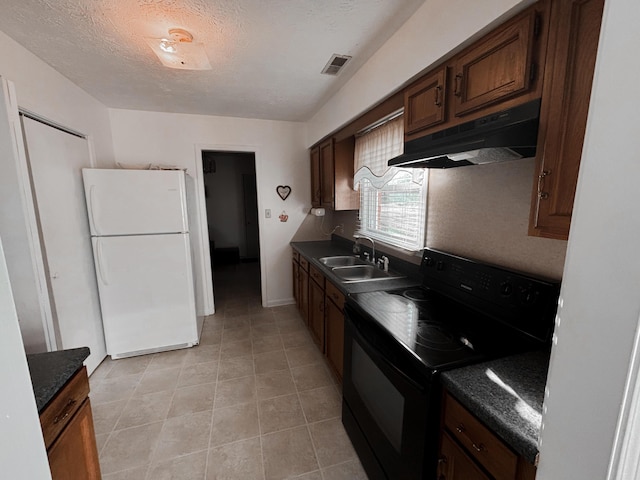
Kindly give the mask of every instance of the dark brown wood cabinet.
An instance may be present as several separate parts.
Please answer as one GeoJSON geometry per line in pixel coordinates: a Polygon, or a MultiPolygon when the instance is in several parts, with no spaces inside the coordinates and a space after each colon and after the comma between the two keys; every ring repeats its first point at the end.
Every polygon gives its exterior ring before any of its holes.
{"type": "Polygon", "coordinates": [[[325,295],[324,276],[314,267],[310,265],[309,274],[311,280],[309,283],[309,320],[308,324],[311,335],[322,353],[324,353],[325,341],[325,295]]]}
{"type": "Polygon", "coordinates": [[[88,396],[89,386],[86,367],[81,367],[39,415],[53,480],[99,480],[101,476],[90,404],[88,396]]]}
{"type": "Polygon", "coordinates": [[[412,134],[424,129],[440,124],[446,120],[446,77],[447,67],[441,67],[421,79],[406,89],[404,93],[405,114],[404,116],[405,134],[412,134]]]}
{"type": "Polygon", "coordinates": [[[552,7],[549,48],[542,100],[538,152],[536,159],[536,179],[533,186],[529,235],[552,238],[567,239],[570,225],[587,120],[604,0],[559,0],[553,2],[552,7]]]}
{"type": "Polygon", "coordinates": [[[334,181],[335,177],[334,168],[334,143],[332,137],[319,145],[319,155],[321,178],[320,184],[321,186],[321,205],[326,208],[333,209],[335,197],[335,186],[334,181]]]}
{"type": "Polygon", "coordinates": [[[519,16],[498,28],[464,53],[456,58],[452,66],[453,95],[454,99],[454,115],[461,116],[528,91],[533,82],[536,67],[533,63],[533,57],[535,41],[540,30],[538,13],[532,8],[527,13],[519,16]]]}
{"type": "Polygon", "coordinates": [[[336,286],[327,280],[325,284],[325,290],[326,294],[325,299],[325,352],[328,363],[330,367],[341,383],[343,377],[344,335],[344,309],[345,297],[336,286]]]}
{"type": "Polygon", "coordinates": [[[436,66],[404,90],[405,141],[411,140],[531,101],[541,97],[549,29],[549,0],[541,0],[487,34],[445,62],[436,66]]]}
{"type": "Polygon", "coordinates": [[[441,438],[440,453],[438,461],[438,465],[437,480],[491,480],[461,448],[451,439],[447,433],[444,433],[441,438]]]}
{"type": "Polygon", "coordinates": [[[292,291],[295,302],[299,311],[300,309],[300,277],[299,254],[295,250],[292,254],[292,291]]]}
{"type": "Polygon", "coordinates": [[[505,480],[534,480],[536,473],[536,468],[516,453],[454,398],[449,393],[445,393],[443,403],[442,426],[438,465],[438,478],[444,480],[482,480],[486,479],[505,480]]]}
{"type": "Polygon", "coordinates": [[[321,182],[320,159],[320,149],[318,145],[310,150],[311,179],[311,184],[312,206],[315,207],[322,207],[321,190],[321,182]]]}
{"type": "Polygon", "coordinates": [[[298,292],[299,297],[298,302],[298,308],[304,321],[308,324],[309,320],[309,266],[308,261],[300,255],[299,260],[298,292]]]}
{"type": "Polygon", "coordinates": [[[357,210],[359,206],[359,195],[353,188],[354,164],[354,152],[355,142],[354,137],[349,137],[337,142],[332,137],[326,140],[310,149],[312,206],[325,208],[338,211],[343,210],[357,210]]]}

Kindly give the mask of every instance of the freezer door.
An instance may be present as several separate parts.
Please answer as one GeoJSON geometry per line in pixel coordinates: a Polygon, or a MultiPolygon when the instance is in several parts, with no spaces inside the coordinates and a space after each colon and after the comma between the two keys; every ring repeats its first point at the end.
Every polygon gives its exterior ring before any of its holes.
{"type": "Polygon", "coordinates": [[[91,236],[127,235],[188,232],[188,226],[184,171],[106,169],[82,169],[91,236]]]}
{"type": "Polygon", "coordinates": [[[196,312],[188,234],[171,234],[167,235],[156,235],[92,238],[107,353],[116,358],[132,354],[163,350],[176,346],[189,346],[197,343],[196,312]]]}

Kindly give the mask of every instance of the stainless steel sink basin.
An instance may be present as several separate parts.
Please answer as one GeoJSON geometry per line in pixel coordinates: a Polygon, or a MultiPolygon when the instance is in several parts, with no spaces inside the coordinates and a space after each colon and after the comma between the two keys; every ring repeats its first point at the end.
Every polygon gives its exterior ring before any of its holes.
{"type": "Polygon", "coordinates": [[[363,265],[355,265],[351,266],[335,267],[332,269],[332,273],[338,277],[343,283],[351,283],[383,280],[388,279],[403,278],[399,276],[379,269],[372,265],[365,264],[363,265]]]}
{"type": "Polygon", "coordinates": [[[324,257],[319,259],[319,262],[330,268],[339,267],[358,265],[366,265],[366,262],[354,256],[333,256],[329,257],[324,257]]]}

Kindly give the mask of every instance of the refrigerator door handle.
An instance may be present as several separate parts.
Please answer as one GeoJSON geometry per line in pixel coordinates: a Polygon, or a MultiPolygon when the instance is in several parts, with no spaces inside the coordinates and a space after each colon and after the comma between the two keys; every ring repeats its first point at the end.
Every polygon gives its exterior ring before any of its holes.
{"type": "Polygon", "coordinates": [[[109,285],[108,278],[105,274],[105,271],[103,267],[103,263],[102,246],[101,239],[97,239],[96,243],[97,245],[97,265],[100,278],[104,285],[109,285]]]}
{"type": "Polygon", "coordinates": [[[88,201],[89,205],[89,219],[92,230],[95,232],[95,235],[100,235],[96,226],[94,215],[94,202],[95,204],[94,193],[95,185],[91,185],[89,189],[89,197],[88,201]]]}

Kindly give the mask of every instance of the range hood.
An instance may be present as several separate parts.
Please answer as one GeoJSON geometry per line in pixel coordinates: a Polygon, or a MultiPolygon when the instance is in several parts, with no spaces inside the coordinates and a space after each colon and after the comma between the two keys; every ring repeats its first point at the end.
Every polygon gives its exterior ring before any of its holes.
{"type": "Polygon", "coordinates": [[[540,105],[540,98],[525,104],[452,127],[404,143],[404,154],[389,160],[388,166],[422,168],[448,168],[506,161],[535,156],[538,132],[540,105]]]}

